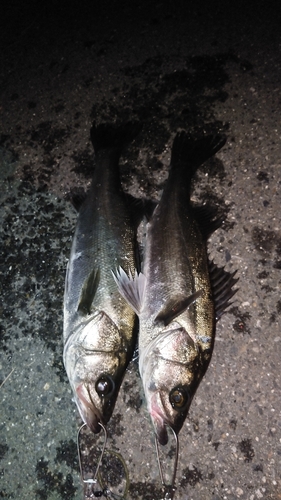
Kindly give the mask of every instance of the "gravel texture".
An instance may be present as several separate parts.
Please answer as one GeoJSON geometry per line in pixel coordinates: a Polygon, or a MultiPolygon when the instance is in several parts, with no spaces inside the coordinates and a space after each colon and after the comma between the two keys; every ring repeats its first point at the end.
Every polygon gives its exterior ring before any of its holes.
{"type": "MultiPolygon", "coordinates": [[[[281,499],[281,337],[280,326],[281,304],[281,209],[280,106],[281,100],[281,2],[233,2],[209,1],[187,2],[108,0],[39,3],[11,0],[2,10],[0,22],[0,166],[1,324],[0,395],[1,399],[0,438],[0,498],[23,500],[77,500],[83,498],[76,445],[76,435],[80,422],[62,362],[62,308],[65,272],[77,215],[69,200],[73,194],[88,189],[94,165],[94,157],[89,135],[91,121],[111,123],[116,120],[139,119],[143,124],[143,131],[121,160],[123,189],[139,198],[158,199],[166,179],[172,141],[177,130],[185,129],[196,134],[202,127],[206,132],[223,131],[229,139],[217,156],[201,168],[194,182],[193,200],[213,203],[226,217],[226,222],[210,239],[208,247],[212,259],[230,271],[238,270],[239,290],[231,307],[218,324],[212,361],[193,401],[189,416],[180,434],[180,453],[175,500],[234,500],[281,499]]],[[[108,450],[103,460],[101,481],[104,499],[108,482],[116,492],[128,488],[127,498],[134,500],[159,500],[165,497],[159,477],[152,431],[134,361],[129,366],[108,431],[108,450]]],[[[99,442],[84,432],[82,458],[86,472],[96,460],[99,442]]],[[[173,444],[163,459],[170,471],[169,457],[173,456],[173,444]]]]}

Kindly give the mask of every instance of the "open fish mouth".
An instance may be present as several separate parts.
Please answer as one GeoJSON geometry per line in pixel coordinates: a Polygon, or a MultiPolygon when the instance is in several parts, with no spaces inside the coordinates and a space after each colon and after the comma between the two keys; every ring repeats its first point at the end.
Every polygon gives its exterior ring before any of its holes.
{"type": "Polygon", "coordinates": [[[89,400],[89,393],[85,387],[84,384],[80,384],[76,389],[76,402],[82,419],[87,425],[92,432],[96,434],[100,432],[102,427],[101,427],[100,423],[103,424],[100,412],[96,407],[93,402],[89,400]],[[85,391],[88,396],[85,395],[85,391]]]}

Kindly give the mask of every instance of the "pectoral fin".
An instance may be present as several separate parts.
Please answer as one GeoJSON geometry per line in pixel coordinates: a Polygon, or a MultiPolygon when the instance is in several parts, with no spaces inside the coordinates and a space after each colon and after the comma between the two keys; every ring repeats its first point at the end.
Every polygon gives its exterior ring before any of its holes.
{"type": "Polygon", "coordinates": [[[176,301],[169,301],[157,316],[155,320],[157,322],[162,322],[166,327],[177,317],[181,314],[193,303],[203,294],[203,290],[199,290],[188,297],[184,299],[176,301]]]}
{"type": "Polygon", "coordinates": [[[90,314],[91,310],[91,306],[95,296],[98,286],[100,279],[100,273],[99,269],[94,269],[87,278],[84,283],[81,291],[80,298],[78,306],[78,311],[83,315],[90,314]]]}
{"type": "Polygon", "coordinates": [[[135,277],[132,276],[130,271],[128,276],[120,265],[119,269],[112,273],[115,281],[117,285],[119,292],[122,296],[127,302],[134,311],[135,313],[139,315],[142,305],[146,283],[146,279],[144,275],[135,271],[135,277]]]}

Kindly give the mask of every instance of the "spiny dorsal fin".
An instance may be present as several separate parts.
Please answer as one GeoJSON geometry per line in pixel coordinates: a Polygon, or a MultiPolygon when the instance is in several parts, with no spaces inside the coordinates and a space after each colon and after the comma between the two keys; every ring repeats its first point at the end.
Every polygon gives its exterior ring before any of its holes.
{"type": "Polygon", "coordinates": [[[134,279],[130,271],[128,276],[126,273],[120,265],[117,271],[111,273],[117,285],[119,292],[131,307],[138,316],[141,310],[144,294],[146,283],[146,279],[143,273],[137,273],[136,269],[134,279]]]}
{"type": "Polygon", "coordinates": [[[233,289],[233,286],[237,283],[238,279],[234,277],[237,271],[230,273],[219,267],[212,262],[209,263],[209,270],[212,289],[215,306],[216,319],[217,321],[220,319],[226,308],[227,308],[233,303],[229,301],[239,289],[233,289]]]}
{"type": "Polygon", "coordinates": [[[157,316],[154,322],[163,322],[164,326],[168,326],[173,320],[181,314],[193,303],[203,294],[203,290],[199,290],[188,297],[177,301],[169,301],[157,316]]]}
{"type": "Polygon", "coordinates": [[[78,306],[78,311],[83,315],[90,314],[91,310],[91,306],[99,284],[100,278],[100,270],[93,269],[89,276],[84,283],[81,291],[80,298],[78,306]]]}

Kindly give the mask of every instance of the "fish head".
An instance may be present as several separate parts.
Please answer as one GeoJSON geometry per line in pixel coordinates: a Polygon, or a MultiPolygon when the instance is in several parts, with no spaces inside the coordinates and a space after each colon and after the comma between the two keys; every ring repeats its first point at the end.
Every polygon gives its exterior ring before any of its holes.
{"type": "Polygon", "coordinates": [[[95,434],[101,430],[99,423],[106,425],[112,414],[128,360],[128,353],[121,332],[105,313],[101,312],[80,326],[77,330],[69,339],[64,349],[64,362],[68,377],[74,394],[74,398],[82,419],[95,434]]]}
{"type": "Polygon", "coordinates": [[[157,438],[160,444],[165,445],[168,441],[168,427],[172,428],[175,433],[178,434],[187,416],[192,399],[203,375],[205,371],[204,364],[200,351],[183,327],[167,331],[160,335],[151,343],[150,352],[146,351],[140,361],[140,371],[142,378],[148,408],[157,438]]]}
{"type": "Polygon", "coordinates": [[[99,423],[106,425],[111,417],[120,387],[122,378],[118,356],[101,355],[97,354],[85,355],[79,358],[76,365],[76,369],[75,380],[73,385],[75,400],[81,416],[92,432],[97,433],[102,429],[99,423]]]}

